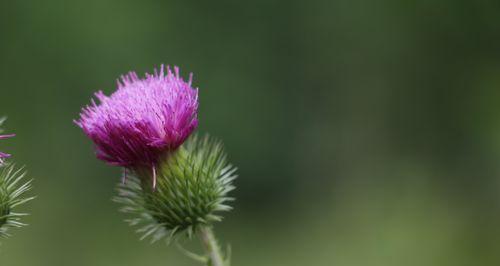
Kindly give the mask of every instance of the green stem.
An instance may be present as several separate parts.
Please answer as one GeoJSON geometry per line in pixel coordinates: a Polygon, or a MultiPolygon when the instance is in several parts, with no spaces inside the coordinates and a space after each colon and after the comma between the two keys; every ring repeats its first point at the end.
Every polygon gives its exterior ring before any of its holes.
{"type": "Polygon", "coordinates": [[[215,237],[213,231],[211,227],[205,226],[200,229],[200,235],[201,241],[205,249],[210,260],[208,265],[211,266],[226,266],[219,246],[215,237]]]}

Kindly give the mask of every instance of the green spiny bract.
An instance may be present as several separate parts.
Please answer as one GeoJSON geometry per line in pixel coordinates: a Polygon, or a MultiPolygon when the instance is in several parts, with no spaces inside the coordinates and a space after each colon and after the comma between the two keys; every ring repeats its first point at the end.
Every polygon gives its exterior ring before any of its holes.
{"type": "Polygon", "coordinates": [[[21,213],[13,212],[15,208],[33,199],[35,197],[23,197],[24,194],[32,188],[32,180],[24,181],[25,173],[23,168],[16,169],[14,165],[5,164],[0,166],[0,237],[5,237],[10,236],[9,230],[14,227],[21,227],[26,224],[20,222],[21,217],[27,215],[26,213],[21,213]]]}
{"type": "Polygon", "coordinates": [[[199,139],[194,135],[179,148],[168,156],[157,168],[157,185],[153,188],[151,174],[147,171],[137,171],[128,177],[124,183],[118,185],[118,195],[115,199],[116,202],[123,204],[121,211],[132,214],[134,218],[127,220],[131,225],[140,227],[137,231],[143,235],[142,239],[151,236],[152,243],[166,236],[169,242],[172,237],[185,231],[190,237],[200,226],[207,225],[222,219],[216,212],[231,210],[230,206],[225,203],[233,199],[226,196],[234,187],[231,182],[236,178],[235,172],[236,168],[226,162],[226,156],[222,148],[222,144],[207,137],[199,139]]]}

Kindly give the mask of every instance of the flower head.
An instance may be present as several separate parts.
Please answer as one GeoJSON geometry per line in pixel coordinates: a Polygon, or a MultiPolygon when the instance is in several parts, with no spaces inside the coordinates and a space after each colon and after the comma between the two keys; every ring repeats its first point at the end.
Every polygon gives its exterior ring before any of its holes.
{"type": "Polygon", "coordinates": [[[95,144],[98,158],[114,165],[125,167],[124,181],[130,171],[130,179],[118,186],[119,196],[114,199],[124,205],[122,211],[135,215],[129,222],[133,225],[143,226],[137,231],[144,233],[144,237],[152,236],[153,241],[165,237],[169,239],[183,231],[191,235],[199,229],[222,219],[218,212],[231,210],[227,203],[233,199],[226,196],[234,187],[231,182],[236,178],[236,168],[228,163],[221,143],[208,137],[201,139],[190,135],[197,126],[198,90],[191,87],[192,80],[184,81],[179,74],[179,70],[176,66],[173,73],[168,66],[165,75],[163,65],[158,73],[148,74],[142,79],[132,72],[122,77],[115,92],[108,97],[101,92],[96,93],[99,103],[92,102],[90,106],[85,107],[76,123],[95,144]]]}
{"type": "Polygon", "coordinates": [[[95,144],[98,158],[111,164],[133,169],[144,168],[154,170],[160,159],[177,149],[189,136],[197,126],[198,90],[192,87],[192,75],[187,83],[180,77],[178,68],[174,67],[174,72],[168,67],[165,75],[163,65],[159,72],[155,70],[154,74],[146,74],[145,78],[139,78],[135,72],[131,72],[121,77],[116,91],[108,97],[100,91],[95,94],[100,104],[94,102],[83,109],[79,119],[76,123],[95,144]]]}
{"type": "Polygon", "coordinates": [[[208,137],[199,138],[195,135],[189,138],[183,145],[164,161],[160,165],[158,169],[158,183],[156,189],[152,189],[148,179],[141,178],[143,173],[138,172],[131,176],[127,182],[118,184],[119,195],[114,200],[123,205],[122,211],[131,215],[130,225],[139,227],[137,232],[142,233],[143,238],[151,237],[152,242],[165,238],[169,241],[175,236],[185,233],[191,235],[201,227],[210,225],[221,220],[220,212],[228,211],[232,209],[227,203],[234,200],[227,194],[235,188],[232,183],[237,176],[235,167],[228,163],[224,150],[220,142],[208,137]]]}
{"type": "Polygon", "coordinates": [[[23,168],[17,168],[11,164],[4,164],[0,166],[0,237],[5,237],[10,236],[9,232],[11,228],[21,227],[27,225],[21,222],[21,218],[28,214],[24,213],[14,212],[18,206],[34,199],[36,197],[24,197],[25,193],[32,189],[32,180],[25,181],[25,172],[23,168]]]}
{"type": "MultiPolygon", "coordinates": [[[[17,169],[13,164],[5,163],[3,159],[10,157],[10,155],[2,152],[0,152],[0,237],[6,237],[10,235],[9,232],[12,227],[21,227],[25,225],[24,223],[20,222],[22,216],[27,215],[24,213],[13,212],[16,207],[25,203],[33,199],[35,197],[24,197],[25,192],[29,191],[32,186],[31,184],[32,180],[24,181],[25,172],[23,168],[17,169]]],[[[0,140],[16,136],[13,134],[8,135],[0,135],[0,140]]],[[[6,118],[0,118],[0,125],[2,125],[6,118]]]]}

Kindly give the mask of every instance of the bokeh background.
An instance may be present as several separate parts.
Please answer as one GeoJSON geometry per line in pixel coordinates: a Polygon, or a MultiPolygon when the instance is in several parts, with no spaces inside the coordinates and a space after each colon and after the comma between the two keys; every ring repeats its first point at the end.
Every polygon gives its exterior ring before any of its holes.
{"type": "MultiPolygon", "coordinates": [[[[98,0],[74,1],[0,0],[0,114],[9,116],[5,130],[18,134],[15,139],[0,142],[0,149],[13,153],[15,162],[27,165],[30,177],[35,178],[37,200],[23,208],[33,214],[25,220],[31,225],[16,232],[0,246],[1,266],[111,266],[198,265],[183,256],[172,246],[138,241],[138,236],[122,220],[126,217],[117,212],[118,205],[112,202],[115,184],[120,181],[120,171],[95,159],[90,140],[72,123],[95,90],[114,91],[116,77],[128,71],[149,72],[162,63],[180,66],[185,77],[192,71],[200,91],[200,132],[208,132],[224,141],[233,163],[240,167],[234,209],[216,229],[223,243],[233,243],[233,265],[401,266],[500,265],[500,15],[500,1],[431,0],[415,1],[378,0],[246,1],[106,1],[98,0]]],[[[193,242],[188,247],[198,251],[199,246],[193,242]]]]}

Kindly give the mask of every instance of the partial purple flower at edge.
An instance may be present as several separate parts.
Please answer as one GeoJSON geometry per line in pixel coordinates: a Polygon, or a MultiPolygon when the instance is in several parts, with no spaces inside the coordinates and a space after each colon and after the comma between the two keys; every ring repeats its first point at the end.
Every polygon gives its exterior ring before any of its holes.
{"type": "MultiPolygon", "coordinates": [[[[11,156],[11,155],[6,153],[0,152],[0,165],[3,164],[4,160],[2,160],[11,156]]],[[[15,136],[15,134],[10,134],[8,135],[0,135],[0,140],[3,139],[10,138],[15,136]]]]}
{"type": "Polygon", "coordinates": [[[192,88],[192,74],[187,82],[180,77],[178,68],[174,66],[174,73],[168,66],[166,75],[162,65],[159,72],[155,70],[154,74],[146,74],[145,78],[140,79],[134,71],[123,76],[117,82],[117,90],[108,97],[101,90],[95,94],[100,103],[96,104],[93,100],[91,105],[83,108],[80,119],[75,122],[95,144],[97,157],[111,164],[137,170],[145,168],[152,170],[153,175],[155,175],[155,168],[161,158],[179,147],[197,127],[198,123],[197,113],[198,105],[198,89],[192,88]]]}

